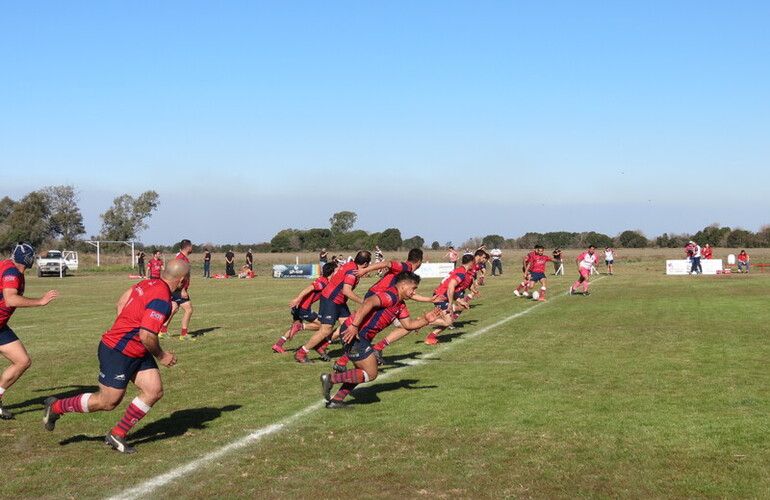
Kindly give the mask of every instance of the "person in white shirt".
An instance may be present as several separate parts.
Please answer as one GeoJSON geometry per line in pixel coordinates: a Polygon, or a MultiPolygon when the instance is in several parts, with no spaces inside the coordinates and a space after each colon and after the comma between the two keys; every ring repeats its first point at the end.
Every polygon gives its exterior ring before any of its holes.
{"type": "Polygon", "coordinates": [[[491,267],[492,276],[496,276],[495,269],[499,270],[499,274],[502,275],[503,271],[501,258],[502,252],[500,248],[494,247],[490,252],[492,262],[491,267]]]}
{"type": "Polygon", "coordinates": [[[615,253],[612,248],[607,247],[604,252],[605,256],[605,263],[607,267],[608,273],[609,275],[613,275],[614,267],[615,253]]]}

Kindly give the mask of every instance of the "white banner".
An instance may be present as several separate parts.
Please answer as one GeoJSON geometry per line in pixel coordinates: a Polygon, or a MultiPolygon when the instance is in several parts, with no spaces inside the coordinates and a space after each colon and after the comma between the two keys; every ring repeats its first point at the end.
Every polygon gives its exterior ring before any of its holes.
{"type": "Polygon", "coordinates": [[[445,278],[454,269],[454,265],[451,263],[424,263],[414,272],[422,278],[445,278]]]}
{"type": "MultiPolygon", "coordinates": [[[[666,275],[685,275],[689,273],[691,269],[691,262],[687,259],[680,259],[676,260],[666,260],[666,275]]],[[[703,270],[703,274],[715,274],[723,269],[722,259],[701,259],[700,262],[703,270]]]]}

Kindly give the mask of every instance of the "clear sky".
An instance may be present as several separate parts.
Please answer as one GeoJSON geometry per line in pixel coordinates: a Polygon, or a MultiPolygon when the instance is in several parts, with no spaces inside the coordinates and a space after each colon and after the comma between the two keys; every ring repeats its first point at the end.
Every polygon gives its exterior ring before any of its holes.
{"type": "Polygon", "coordinates": [[[770,221],[770,1],[675,1],[289,1],[135,1],[101,2],[93,0],[0,3],[0,195],[16,199],[43,186],[69,184],[78,187],[88,236],[98,234],[101,215],[118,195],[157,190],[162,204],[139,239],[147,243],[172,243],[186,236],[198,243],[267,242],[279,229],[325,227],[334,211],[349,210],[359,214],[356,228],[372,232],[398,226],[404,235],[458,244],[471,237],[495,233],[511,238],[532,231],[597,231],[613,236],[626,229],[640,229],[648,236],[697,231],[712,223],[756,231],[770,221]]]}

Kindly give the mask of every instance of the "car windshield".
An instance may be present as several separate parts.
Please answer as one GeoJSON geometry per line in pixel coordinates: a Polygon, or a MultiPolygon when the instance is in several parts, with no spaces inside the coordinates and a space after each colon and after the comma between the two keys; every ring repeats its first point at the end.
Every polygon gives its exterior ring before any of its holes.
{"type": "Polygon", "coordinates": [[[47,258],[61,258],[61,252],[57,251],[48,251],[46,255],[47,258]]]}

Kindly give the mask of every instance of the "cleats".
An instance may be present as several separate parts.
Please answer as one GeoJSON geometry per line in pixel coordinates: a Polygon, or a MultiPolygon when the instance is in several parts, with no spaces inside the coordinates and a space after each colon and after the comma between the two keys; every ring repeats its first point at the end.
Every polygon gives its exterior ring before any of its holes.
{"type": "Polygon", "coordinates": [[[530,294],[529,293],[525,291],[526,292],[522,292],[521,296],[526,297],[530,297],[530,294]]]}
{"type": "Polygon", "coordinates": [[[427,337],[424,341],[425,344],[430,345],[435,345],[439,343],[438,339],[435,337],[427,337]]]}
{"type": "Polygon", "coordinates": [[[515,296],[520,297],[522,296],[521,292],[517,291],[519,290],[514,290],[514,292],[513,292],[515,296]]]}
{"type": "Polygon", "coordinates": [[[333,365],[333,370],[338,373],[342,373],[347,371],[348,370],[346,365],[342,365],[338,363],[335,362],[333,365]]]}
{"type": "Polygon", "coordinates": [[[197,339],[194,335],[190,334],[181,334],[179,338],[180,340],[189,341],[197,341],[197,339]]]}
{"type": "Polygon", "coordinates": [[[327,402],[331,401],[331,391],[333,387],[333,384],[331,380],[331,374],[325,373],[320,376],[320,378],[322,395],[327,402]]]}
{"type": "Polygon", "coordinates": [[[331,359],[328,355],[326,349],[322,348],[319,348],[315,349],[319,356],[322,361],[327,362],[331,361],[331,359]]]}
{"type": "Polygon", "coordinates": [[[45,429],[52,432],[55,428],[55,423],[61,416],[62,415],[53,411],[52,406],[58,399],[54,397],[47,397],[44,402],[45,406],[44,410],[43,421],[45,429]]]}
{"type": "Polygon", "coordinates": [[[377,366],[381,366],[385,365],[381,350],[374,349],[374,354],[377,362],[377,366]]]}
{"type": "Polygon", "coordinates": [[[289,338],[293,338],[294,335],[305,328],[301,322],[296,322],[294,323],[293,323],[289,334],[289,338]]]}
{"type": "Polygon", "coordinates": [[[586,291],[582,293],[584,294],[582,295],[586,296],[590,296],[590,292],[586,291]]]}
{"type": "Polygon", "coordinates": [[[308,358],[306,354],[300,354],[300,351],[297,351],[294,355],[294,357],[295,361],[301,364],[309,364],[314,362],[308,358]]]}
{"type": "Polygon", "coordinates": [[[277,344],[272,345],[272,349],[275,353],[279,353],[283,354],[287,353],[286,349],[281,345],[277,344]]]}
{"type": "Polygon", "coordinates": [[[12,420],[15,418],[12,412],[11,412],[3,407],[2,402],[1,400],[0,402],[0,419],[7,420],[12,420]]]}
{"type": "Polygon", "coordinates": [[[570,294],[568,295],[575,295],[575,290],[572,288],[570,288],[568,293],[570,294]]]}
{"type": "Polygon", "coordinates": [[[110,433],[105,436],[104,443],[110,446],[117,451],[124,454],[133,454],[137,452],[137,450],[129,445],[123,437],[110,433]]]}
{"type": "Polygon", "coordinates": [[[544,297],[540,296],[537,300],[538,301],[542,301],[544,302],[548,300],[544,297]]]}
{"type": "Polygon", "coordinates": [[[170,336],[169,334],[165,332],[162,332],[158,334],[158,339],[166,339],[170,338],[170,336]]]}
{"type": "Polygon", "coordinates": [[[326,408],[331,409],[341,409],[350,410],[355,409],[355,407],[344,402],[335,400],[331,400],[326,403],[326,408]]]}

